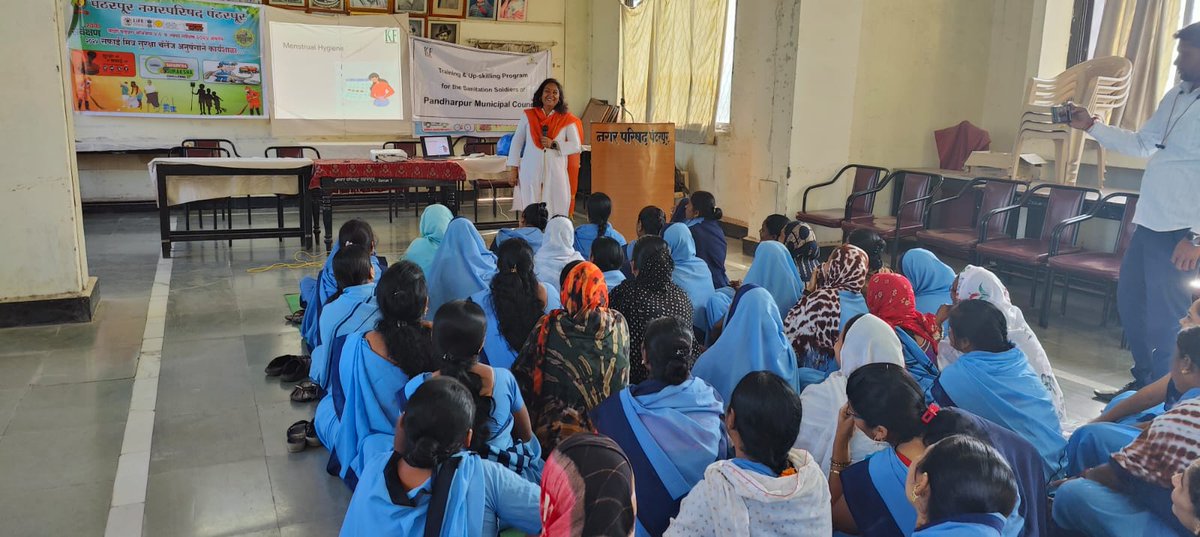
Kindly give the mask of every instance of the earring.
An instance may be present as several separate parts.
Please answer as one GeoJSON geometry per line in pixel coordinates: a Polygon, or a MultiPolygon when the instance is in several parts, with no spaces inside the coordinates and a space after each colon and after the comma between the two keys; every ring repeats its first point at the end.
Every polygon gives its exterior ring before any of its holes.
{"type": "Polygon", "coordinates": [[[918,501],[918,495],[916,491],[915,487],[914,487],[911,492],[911,499],[914,503],[918,501]]]}

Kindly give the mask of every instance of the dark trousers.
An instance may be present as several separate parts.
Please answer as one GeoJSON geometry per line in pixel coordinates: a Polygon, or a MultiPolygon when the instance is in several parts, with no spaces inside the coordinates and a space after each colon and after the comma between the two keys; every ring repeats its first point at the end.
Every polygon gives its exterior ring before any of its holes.
{"type": "Polygon", "coordinates": [[[1179,242],[1187,237],[1188,230],[1157,232],[1138,225],[1122,262],[1117,295],[1119,313],[1134,363],[1131,373],[1140,384],[1147,385],[1169,373],[1172,358],[1176,348],[1176,338],[1180,329],[1179,320],[1186,315],[1191,302],[1192,293],[1190,282],[1197,274],[1177,270],[1171,260],[1175,248],[1179,242]]]}

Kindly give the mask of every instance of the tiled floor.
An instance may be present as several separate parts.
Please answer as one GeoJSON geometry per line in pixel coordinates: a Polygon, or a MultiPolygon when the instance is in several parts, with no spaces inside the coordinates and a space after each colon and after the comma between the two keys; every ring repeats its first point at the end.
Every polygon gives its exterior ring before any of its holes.
{"type": "MultiPolygon", "coordinates": [[[[157,218],[152,214],[87,215],[85,225],[90,271],[100,279],[102,298],[96,321],[89,324],[0,330],[0,513],[5,535],[104,535],[128,416],[132,436],[154,423],[147,467],[143,536],[328,535],[337,533],[349,494],[343,485],[323,472],[328,454],[321,448],[288,455],[283,432],[294,421],[311,417],[312,406],[289,402],[290,387],[262,375],[263,366],[274,356],[299,351],[297,330],[284,324],[284,294],[295,292],[298,279],[313,270],[279,269],[251,274],[248,269],[294,260],[298,241],[259,240],[176,244],[166,308],[155,411],[129,411],[143,336],[158,258],[157,218]]],[[[1119,385],[1125,382],[1129,355],[1118,348],[1120,328],[1099,328],[1099,301],[1081,295],[1073,299],[1069,318],[1053,317],[1051,328],[1039,332],[1061,379],[1073,420],[1093,417],[1101,406],[1089,397],[1094,384],[1119,385]]],[[[378,253],[397,260],[418,228],[410,212],[390,225],[383,211],[342,212],[337,217],[360,216],[371,222],[379,238],[378,253]]],[[[730,277],[741,278],[749,262],[735,242],[730,249],[730,277]]],[[[1017,283],[1012,293],[1019,301],[1028,299],[1026,289],[1017,283]]]]}

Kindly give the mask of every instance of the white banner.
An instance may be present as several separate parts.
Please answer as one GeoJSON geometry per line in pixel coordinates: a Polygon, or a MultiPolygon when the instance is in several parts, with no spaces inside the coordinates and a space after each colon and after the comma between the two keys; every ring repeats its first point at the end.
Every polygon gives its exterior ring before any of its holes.
{"type": "Polygon", "coordinates": [[[478,124],[503,125],[516,125],[523,109],[529,107],[534,93],[543,80],[551,76],[551,59],[549,50],[529,55],[515,53],[474,49],[433,40],[413,37],[410,42],[411,65],[411,82],[414,120],[426,124],[445,124],[448,131],[469,132],[478,124]]]}

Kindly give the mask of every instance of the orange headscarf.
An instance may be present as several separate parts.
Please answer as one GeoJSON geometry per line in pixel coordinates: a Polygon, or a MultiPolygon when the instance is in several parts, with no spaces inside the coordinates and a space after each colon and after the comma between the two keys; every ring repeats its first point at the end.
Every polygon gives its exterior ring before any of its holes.
{"type": "MultiPolygon", "coordinates": [[[[551,311],[539,324],[537,339],[537,353],[539,359],[545,355],[547,341],[555,320],[565,314],[578,321],[586,319],[591,313],[608,307],[608,290],[601,270],[593,263],[585,261],[578,264],[569,271],[560,296],[563,308],[551,311]]],[[[534,369],[534,392],[540,393],[541,382],[540,367],[534,369]]]]}

